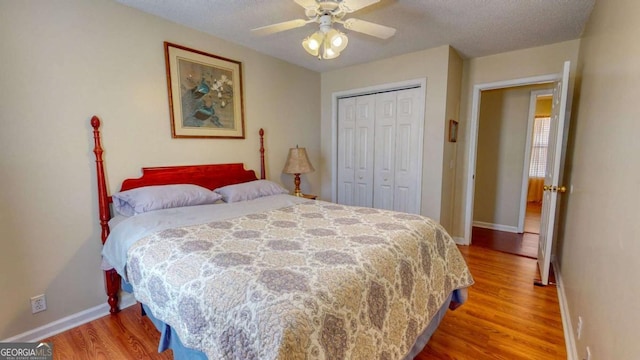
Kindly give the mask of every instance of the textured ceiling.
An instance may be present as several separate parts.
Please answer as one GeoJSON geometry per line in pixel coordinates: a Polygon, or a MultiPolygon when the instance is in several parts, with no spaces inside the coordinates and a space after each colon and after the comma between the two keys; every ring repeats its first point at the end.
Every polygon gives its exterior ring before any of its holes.
{"type": "Polygon", "coordinates": [[[319,60],[307,54],[301,46],[301,41],[318,29],[317,24],[308,24],[303,27],[261,37],[253,35],[250,30],[254,28],[300,18],[305,19],[304,9],[291,0],[115,0],[120,3],[264,53],[315,71],[321,72],[448,44],[452,46],[465,58],[472,58],[579,38],[596,0],[382,0],[378,3],[347,15],[345,19],[356,18],[396,28],[396,34],[389,39],[383,40],[343,29],[341,25],[333,25],[348,35],[350,42],[339,58],[331,60],[319,60]]]}

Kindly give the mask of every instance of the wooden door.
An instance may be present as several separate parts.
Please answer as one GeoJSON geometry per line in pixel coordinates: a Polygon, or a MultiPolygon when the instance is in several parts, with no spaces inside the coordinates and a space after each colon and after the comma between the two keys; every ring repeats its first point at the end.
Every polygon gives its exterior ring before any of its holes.
{"type": "Polygon", "coordinates": [[[548,285],[551,257],[551,253],[556,233],[556,221],[558,210],[558,194],[567,190],[561,185],[562,177],[562,170],[561,166],[566,145],[565,138],[565,126],[570,66],[570,61],[565,62],[561,80],[557,82],[554,91],[547,157],[545,179],[541,217],[538,256],[538,262],[542,285],[548,285]]]}

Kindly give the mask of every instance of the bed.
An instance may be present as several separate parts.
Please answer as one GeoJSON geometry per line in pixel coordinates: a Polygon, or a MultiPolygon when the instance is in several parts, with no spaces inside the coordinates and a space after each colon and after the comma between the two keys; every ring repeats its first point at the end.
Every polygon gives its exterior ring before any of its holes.
{"type": "Polygon", "coordinates": [[[265,179],[263,129],[260,130],[260,178],[241,164],[224,164],[143,168],[142,177],[124,181],[119,192],[110,195],[106,184],[98,117],[91,118],[94,136],[100,219],[106,289],[111,313],[118,313],[118,295],[121,290],[132,292],[161,334],[159,352],[171,347],[176,359],[411,359],[421,351],[449,308],[453,309],[466,301],[466,292],[473,280],[464,260],[451,238],[439,224],[423,216],[370,208],[352,207],[288,195],[280,186],[265,179]],[[165,197],[165,191],[191,191],[195,189],[205,202],[187,205],[156,200],[165,197]],[[131,216],[112,216],[111,207],[131,216]],[[221,197],[223,201],[209,199],[211,193],[221,197]],[[158,188],[163,190],[162,196],[153,197],[158,188]],[[160,203],[165,207],[145,207],[160,203]]]}

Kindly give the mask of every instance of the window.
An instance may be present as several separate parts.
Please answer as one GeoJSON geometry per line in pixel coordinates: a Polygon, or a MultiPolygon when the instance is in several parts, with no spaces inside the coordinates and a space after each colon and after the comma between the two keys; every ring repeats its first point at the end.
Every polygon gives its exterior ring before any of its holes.
{"type": "Polygon", "coordinates": [[[535,177],[544,178],[546,169],[547,151],[549,139],[550,123],[551,117],[539,117],[534,120],[533,138],[529,173],[529,177],[535,177]]]}

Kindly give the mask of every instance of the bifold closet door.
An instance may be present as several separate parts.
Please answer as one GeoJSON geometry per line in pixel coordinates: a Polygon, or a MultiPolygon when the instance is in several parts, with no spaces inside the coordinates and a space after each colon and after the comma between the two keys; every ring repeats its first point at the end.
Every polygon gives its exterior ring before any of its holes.
{"type": "Polygon", "coordinates": [[[420,142],[422,131],[422,121],[420,106],[425,106],[420,100],[420,88],[338,99],[338,182],[337,201],[341,204],[380,208],[415,213],[419,213],[420,198],[419,194],[422,144],[420,142]]]}
{"type": "Polygon", "coordinates": [[[375,95],[368,95],[338,100],[338,108],[338,203],[349,205],[373,207],[373,162],[375,95]]]}

